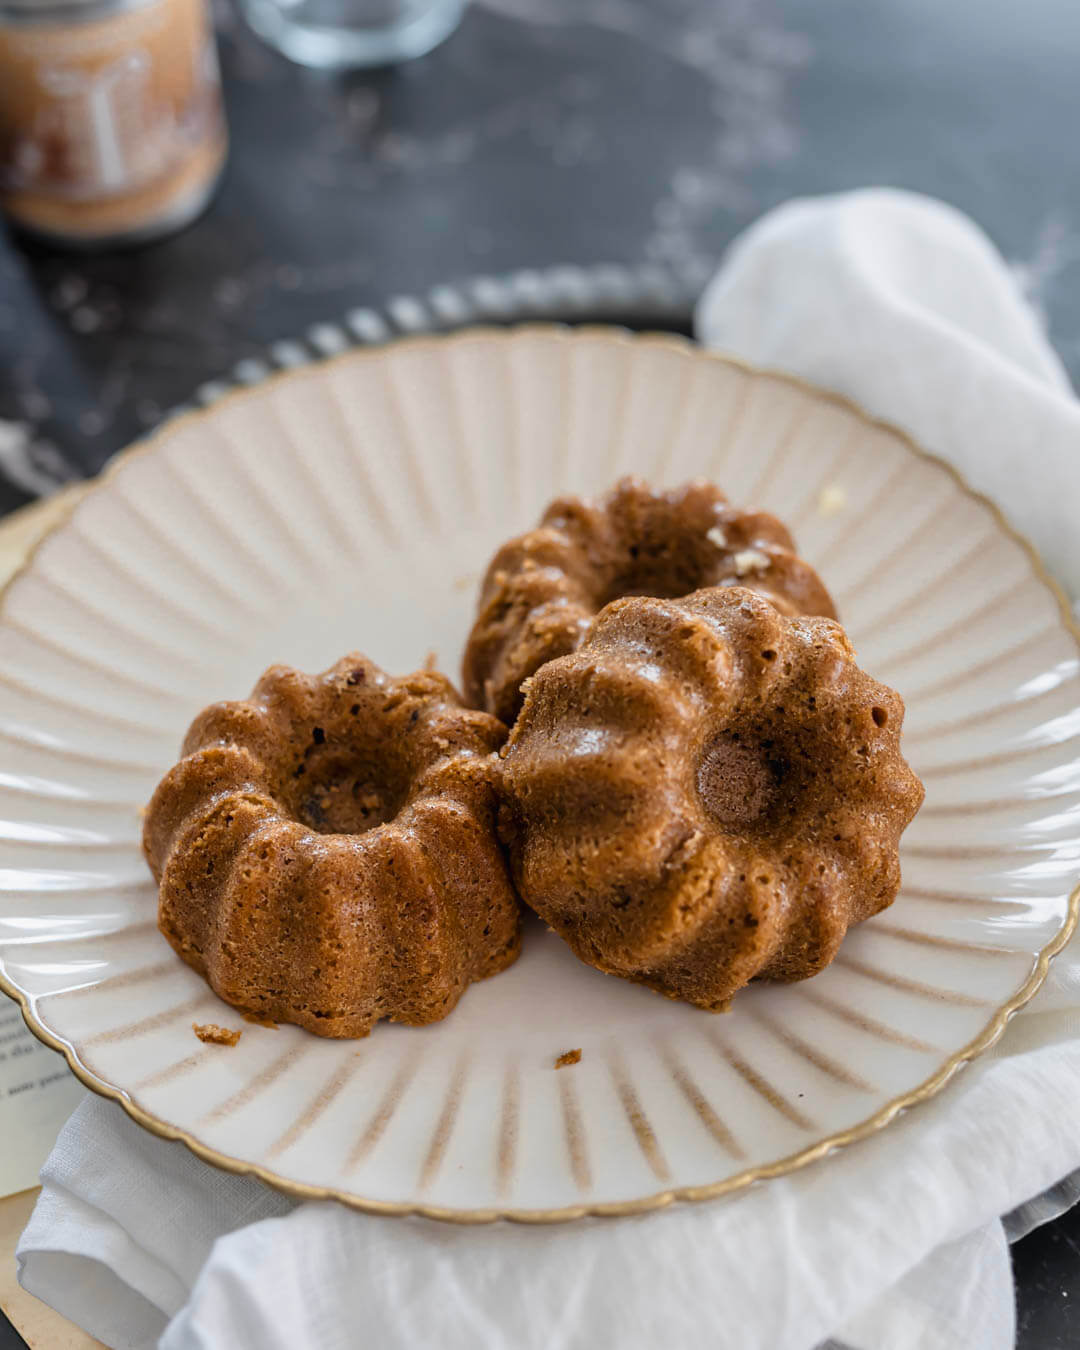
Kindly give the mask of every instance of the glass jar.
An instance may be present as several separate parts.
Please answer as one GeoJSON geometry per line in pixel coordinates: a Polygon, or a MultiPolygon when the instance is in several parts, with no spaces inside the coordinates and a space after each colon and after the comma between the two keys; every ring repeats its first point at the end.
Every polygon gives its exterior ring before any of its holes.
{"type": "Polygon", "coordinates": [[[226,139],[215,46],[205,0],[0,0],[0,207],[17,226],[63,246],[104,247],[149,241],[190,223],[210,199],[225,161],[226,139]]]}
{"type": "Polygon", "coordinates": [[[466,0],[240,0],[244,15],[255,32],[293,61],[312,67],[344,69],[385,65],[421,56],[443,41],[459,25],[466,0]]]}

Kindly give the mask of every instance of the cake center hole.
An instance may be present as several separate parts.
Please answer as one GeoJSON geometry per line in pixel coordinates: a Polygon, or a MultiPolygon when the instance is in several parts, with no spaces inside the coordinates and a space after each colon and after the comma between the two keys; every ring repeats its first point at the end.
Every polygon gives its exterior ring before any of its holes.
{"type": "Polygon", "coordinates": [[[775,797],[778,776],[775,768],[760,748],[743,742],[736,733],[723,733],[710,742],[699,761],[697,776],[698,792],[708,812],[721,825],[745,828],[759,820],[769,809],[775,797]]]}
{"type": "Polygon", "coordinates": [[[397,785],[389,782],[385,769],[357,757],[319,746],[309,753],[295,778],[297,817],[307,826],[321,833],[336,834],[360,834],[393,819],[400,807],[402,794],[397,785]]]}
{"type": "MultiPolygon", "coordinates": [[[[712,571],[685,541],[676,539],[659,544],[633,543],[601,588],[600,601],[604,604],[621,597],[641,595],[659,598],[679,598],[710,583],[712,571]]],[[[710,545],[710,554],[715,555],[716,549],[710,545]]]]}

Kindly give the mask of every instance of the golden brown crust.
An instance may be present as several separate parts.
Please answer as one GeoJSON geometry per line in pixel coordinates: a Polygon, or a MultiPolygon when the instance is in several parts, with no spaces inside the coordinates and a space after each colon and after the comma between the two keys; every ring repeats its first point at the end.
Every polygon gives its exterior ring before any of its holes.
{"type": "Polygon", "coordinates": [[[549,505],[538,528],[508,542],[495,554],[482,584],[477,615],[464,655],[463,677],[466,700],[512,724],[521,706],[521,684],[547,661],[572,652],[580,645],[592,619],[604,605],[623,595],[682,596],[708,586],[739,584],[766,596],[784,613],[837,617],[830,596],[812,568],[795,554],[795,545],[785,526],[771,514],[734,509],[715,485],[698,479],[672,491],[658,493],[636,478],[624,478],[602,499],[562,498],[549,505]]]}
{"type": "Polygon", "coordinates": [[[830,619],[785,616],[759,594],[733,587],[705,589],[680,600],[624,597],[604,607],[579,650],[549,663],[526,683],[524,707],[503,751],[503,798],[500,827],[522,898],[589,964],[706,1008],[721,1009],[738,989],[755,977],[802,980],[831,961],[848,926],[889,906],[899,887],[898,839],[922,802],[923,788],[899,752],[904,707],[899,695],[861,671],[842,628],[830,619]]]}
{"type": "Polygon", "coordinates": [[[143,849],[159,886],[159,926],[176,950],[229,1003],[260,1018],[297,1023],[322,1036],[363,1037],[381,1017],[421,1025],[449,1013],[468,984],[509,966],[520,950],[519,908],[495,834],[493,772],[506,729],[489,715],[464,708],[446,677],[427,670],[395,680],[360,655],[350,655],[322,675],[310,676],[280,665],[267,670],[248,701],[212,705],[197,716],[184,742],[183,757],[158,786],[144,820],[143,849]]]}

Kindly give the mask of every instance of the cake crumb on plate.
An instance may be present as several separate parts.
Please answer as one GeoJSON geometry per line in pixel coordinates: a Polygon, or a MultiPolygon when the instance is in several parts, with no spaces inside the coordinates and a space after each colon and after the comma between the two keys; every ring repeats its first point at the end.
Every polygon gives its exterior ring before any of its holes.
{"type": "Polygon", "coordinates": [[[199,1040],[205,1043],[229,1046],[236,1046],[242,1034],[242,1030],[232,1030],[213,1023],[201,1024],[193,1023],[192,1028],[199,1040]]]}
{"type": "Polygon", "coordinates": [[[833,484],[825,487],[821,492],[818,499],[818,513],[824,517],[832,517],[843,511],[847,505],[847,494],[844,488],[838,484],[833,484]]]}

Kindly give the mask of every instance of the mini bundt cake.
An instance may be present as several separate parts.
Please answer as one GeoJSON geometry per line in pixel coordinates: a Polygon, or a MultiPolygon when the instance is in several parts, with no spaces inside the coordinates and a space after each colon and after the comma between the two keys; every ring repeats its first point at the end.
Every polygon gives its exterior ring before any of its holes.
{"type": "Polygon", "coordinates": [[[449,680],[430,671],[393,679],[360,655],[350,655],[322,675],[308,676],[281,665],[267,670],[248,701],[213,704],[196,718],[183,744],[183,757],[158,786],[145,816],[144,851],[160,887],[159,925],[174,948],[230,1005],[276,1021],[294,1022],[324,1037],[361,1037],[381,1018],[422,1025],[446,1016],[470,982],[495,974],[514,962],[520,945],[520,911],[496,837],[493,774],[506,729],[495,718],[463,707],[449,680]]]}
{"type": "Polygon", "coordinates": [[[887,908],[899,887],[898,839],[920,806],[924,789],[901,755],[902,698],[860,670],[843,629],[830,619],[785,616],[764,598],[742,587],[705,589],[680,600],[634,597],[610,602],[577,652],[547,663],[526,684],[524,706],[504,750],[500,827],[520,894],[586,963],[704,1008],[721,1010],[739,988],[755,977],[794,981],[812,976],[831,961],[849,925],[887,908]]]}
{"type": "Polygon", "coordinates": [[[764,595],[783,613],[837,617],[831,598],[813,569],[795,553],[795,545],[786,527],[772,515],[735,509],[716,486],[700,479],[670,492],[656,493],[639,479],[625,478],[600,499],[562,498],[551,503],[537,528],[505,544],[494,556],[481,587],[477,616],[464,653],[463,682],[467,701],[512,724],[521,706],[521,684],[547,661],[576,650],[591,621],[604,605],[626,594],[673,598],[715,585],[742,585],[764,595]]]}

